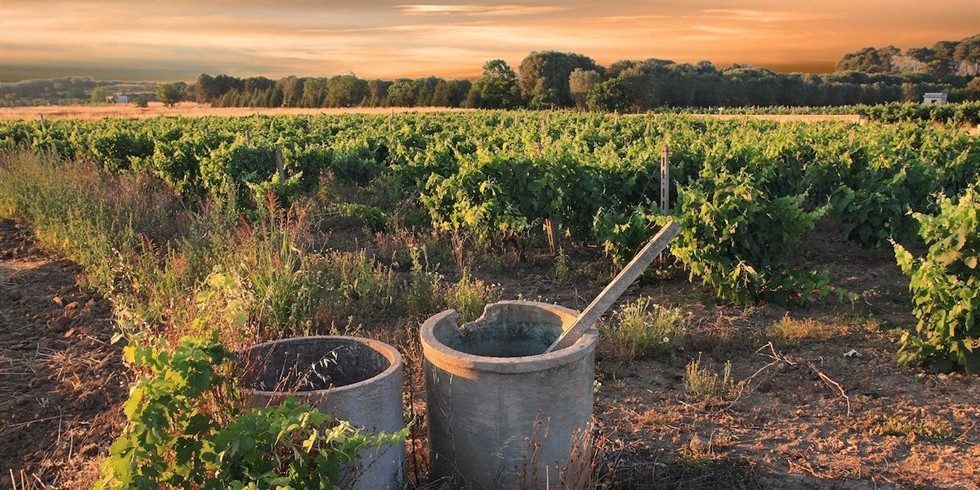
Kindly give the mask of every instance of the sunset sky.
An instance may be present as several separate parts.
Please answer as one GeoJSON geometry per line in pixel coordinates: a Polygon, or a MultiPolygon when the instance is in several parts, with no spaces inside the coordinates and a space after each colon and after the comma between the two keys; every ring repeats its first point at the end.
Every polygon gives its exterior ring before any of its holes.
{"type": "Polygon", "coordinates": [[[686,63],[707,59],[723,66],[735,62],[766,66],[782,71],[830,71],[843,53],[870,45],[927,46],[941,39],[957,40],[980,31],[980,0],[734,0],[591,1],[549,2],[538,1],[410,3],[406,0],[342,2],[323,0],[0,0],[0,81],[82,74],[102,79],[191,80],[201,72],[278,77],[286,75],[325,76],[351,71],[362,77],[423,76],[474,77],[485,60],[502,57],[515,67],[529,51],[550,49],[579,52],[606,64],[621,59],[664,58],[686,63]]]}

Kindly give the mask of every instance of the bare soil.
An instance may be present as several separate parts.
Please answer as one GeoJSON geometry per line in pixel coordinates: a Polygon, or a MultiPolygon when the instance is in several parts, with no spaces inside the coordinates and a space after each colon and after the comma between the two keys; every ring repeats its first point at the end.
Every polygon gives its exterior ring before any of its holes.
{"type": "Polygon", "coordinates": [[[127,393],[129,379],[118,348],[109,344],[115,328],[109,303],[99,296],[81,288],[78,283],[80,270],[74,263],[38,249],[28,230],[8,221],[0,221],[0,471],[0,488],[88,488],[98,476],[100,461],[123,423],[121,404],[127,393]]]}
{"type": "MultiPolygon", "coordinates": [[[[603,339],[598,356],[596,412],[598,455],[594,464],[599,481],[620,488],[980,488],[980,394],[975,375],[930,373],[919,368],[896,365],[896,339],[915,324],[906,282],[889,250],[864,250],[843,238],[831,223],[824,222],[808,235],[794,265],[803,268],[828,268],[833,283],[861,295],[855,303],[828,298],[805,305],[785,307],[766,303],[738,307],[716,303],[704,289],[688,282],[686,275],[663,268],[628,292],[624,302],[645,294],[664,306],[679,307],[688,314],[686,341],[667,356],[630,360],[603,339]],[[734,388],[722,395],[702,400],[687,394],[684,383],[685,365],[697,358],[717,372],[730,361],[734,388]],[[777,336],[771,328],[785,318],[804,325],[797,340],[777,336]]],[[[0,398],[4,424],[0,438],[0,462],[30,484],[70,488],[85,488],[97,474],[98,462],[122,424],[120,405],[128,378],[117,348],[107,344],[113,330],[109,304],[78,287],[76,266],[37,249],[26,230],[5,221],[0,228],[0,398]]],[[[613,274],[597,249],[568,250],[570,268],[559,273],[553,258],[539,251],[521,259],[506,252],[482,255],[475,249],[469,257],[477,278],[501,285],[504,298],[538,299],[582,309],[613,274]]],[[[410,440],[408,470],[414,481],[426,480],[424,411],[415,320],[401,318],[366,324],[364,334],[402,346],[408,363],[406,401],[420,418],[410,440]]],[[[341,242],[373,247],[372,240],[350,229],[341,242]]],[[[10,475],[0,475],[0,485],[8,484],[10,475]]],[[[453,281],[453,267],[442,270],[453,281]]]]}
{"type": "Polygon", "coordinates": [[[467,111],[471,109],[428,107],[406,107],[392,108],[388,107],[320,108],[239,108],[235,107],[223,108],[192,102],[182,102],[172,107],[168,107],[158,103],[151,103],[145,108],[140,108],[130,104],[118,104],[97,106],[75,105],[59,105],[0,108],[0,120],[35,120],[43,116],[46,119],[81,119],[86,120],[108,118],[147,118],[161,116],[185,116],[189,117],[271,115],[327,115],[350,114],[384,114],[414,112],[424,113],[439,112],[456,112],[467,111]]]}
{"type": "MultiPolygon", "coordinates": [[[[0,120],[35,120],[41,117],[48,119],[79,119],[86,120],[108,118],[147,118],[161,116],[181,116],[194,117],[217,116],[286,115],[385,114],[413,112],[423,113],[444,112],[462,112],[471,111],[476,109],[437,107],[362,107],[340,108],[301,108],[219,107],[193,102],[182,102],[172,107],[167,107],[155,101],[145,108],[140,108],[130,104],[119,104],[95,106],[79,105],[62,105],[7,107],[0,108],[0,120]]],[[[729,119],[748,118],[784,122],[814,122],[829,121],[860,122],[860,116],[847,114],[759,114],[739,115],[717,114],[701,114],[695,116],[717,119],[729,119]]]]}
{"type": "MultiPolygon", "coordinates": [[[[703,288],[689,283],[684,273],[646,279],[646,284],[627,293],[620,304],[640,295],[649,295],[659,304],[680,308],[689,314],[687,340],[666,358],[624,359],[607,340],[601,340],[597,371],[600,384],[595,410],[604,460],[596,464],[614,475],[618,486],[640,488],[980,488],[980,393],[976,377],[960,373],[941,374],[896,364],[896,346],[902,331],[915,325],[907,279],[901,273],[890,250],[865,250],[845,239],[831,222],[823,221],[803,240],[802,253],[794,259],[794,267],[830,270],[831,282],[861,296],[854,304],[831,297],[799,307],[760,303],[743,307],[716,304],[703,288]],[[731,392],[705,401],[689,396],[684,388],[685,366],[697,357],[719,374],[725,361],[731,361],[733,385],[731,392]],[[771,327],[786,317],[806,324],[802,339],[784,339],[772,333],[771,327]],[[748,379],[741,391],[737,382],[748,379]]],[[[523,296],[583,309],[612,273],[599,266],[563,281],[557,281],[550,259],[531,260],[522,274],[485,272],[481,277],[504,285],[504,297],[523,296]]]]}

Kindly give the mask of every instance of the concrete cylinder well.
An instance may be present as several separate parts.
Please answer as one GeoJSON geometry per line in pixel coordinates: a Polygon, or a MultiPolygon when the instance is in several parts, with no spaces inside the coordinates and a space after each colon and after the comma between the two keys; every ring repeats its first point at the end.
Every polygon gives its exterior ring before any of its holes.
{"type": "Polygon", "coordinates": [[[427,397],[430,458],[433,476],[449,478],[473,488],[556,488],[573,477],[581,462],[575,460],[586,452],[579,450],[585,443],[593,409],[595,329],[588,330],[573,346],[546,354],[542,354],[560,334],[574,323],[578,312],[556,305],[526,301],[503,301],[488,306],[480,319],[460,330],[456,311],[448,310],[430,317],[421,327],[427,397]]]}
{"type": "MultiPolygon", "coordinates": [[[[402,358],[398,351],[388,344],[368,339],[344,336],[314,336],[284,339],[256,345],[243,352],[240,359],[243,369],[242,390],[251,406],[265,406],[280,403],[288,396],[295,396],[337,419],[348,421],[355,427],[368,432],[395,432],[404,428],[402,400],[402,358]]],[[[404,443],[377,449],[368,449],[362,452],[357,464],[349,468],[347,478],[355,480],[352,489],[395,489],[404,487],[404,443]]]]}

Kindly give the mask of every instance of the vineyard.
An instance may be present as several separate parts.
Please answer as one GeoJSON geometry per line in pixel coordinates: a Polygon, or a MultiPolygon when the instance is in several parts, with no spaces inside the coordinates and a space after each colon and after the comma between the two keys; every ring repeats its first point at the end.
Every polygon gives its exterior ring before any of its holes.
{"type": "MultiPolygon", "coordinates": [[[[194,400],[216,390],[224,351],[291,334],[366,331],[414,353],[419,320],[447,306],[472,319],[496,298],[524,296],[580,306],[669,218],[683,229],[631,303],[603,322],[598,396],[605,413],[597,425],[607,444],[594,462],[594,486],[629,486],[658,477],[663,486],[783,486],[786,474],[803,475],[809,484],[866,479],[869,466],[890,485],[960,485],[976,477],[975,456],[976,389],[970,376],[979,370],[980,143],[962,124],[977,124],[977,103],[935,108],[905,104],[866,109],[867,123],[703,119],[692,114],[632,115],[497,111],[384,115],[211,117],[0,122],[0,216],[29,225],[43,248],[66,256],[85,270],[85,286],[111,301],[115,321],[127,346],[128,365],[146,376],[139,386],[165,387],[166,347],[189,335],[198,341],[176,347],[182,356],[202,356],[193,366],[216,364],[208,385],[182,392],[184,406],[202,410],[215,400],[194,400]],[[803,387],[828,440],[847,436],[854,444],[889,445],[899,462],[834,463],[834,447],[791,448],[811,455],[773,460],[778,444],[761,448],[740,440],[734,416],[755,417],[767,410],[763,387],[784,390],[778,410],[791,410],[793,389],[803,387]],[[882,379],[923,385],[917,403],[900,398],[906,391],[862,379],[840,381],[848,409],[845,417],[835,391],[809,377],[804,359],[829,358],[828,364],[808,365],[827,379],[852,373],[850,348],[882,379]],[[903,468],[901,461],[937,457],[949,445],[939,473],[903,468]],[[789,379],[759,381],[768,361],[780,362],[789,379]],[[662,159],[668,159],[667,211],[661,210],[662,159]],[[653,401],[643,398],[648,389],[669,393],[653,401]],[[958,393],[941,414],[936,406],[951,393],[958,393]],[[664,455],[663,448],[680,445],[685,450],[664,455]]],[[[182,421],[169,427],[165,445],[148,419],[158,400],[128,402],[125,438],[141,452],[113,444],[105,482],[141,482],[124,462],[180,450],[182,421]]],[[[164,458],[148,462],[181,482],[225,470],[164,458]]],[[[213,412],[214,437],[249,437],[218,424],[239,412],[213,412]]],[[[292,405],[274,413],[253,414],[260,425],[303,414],[292,405]]],[[[409,455],[414,484],[426,484],[426,466],[409,455]]],[[[407,436],[410,442],[423,437],[424,414],[410,407],[418,422],[407,436]]],[[[305,449],[331,461],[337,456],[327,445],[305,449]]],[[[757,418],[755,423],[776,432],[790,430],[757,418]]],[[[212,440],[195,433],[205,453],[212,440]]],[[[58,470],[34,465],[40,475],[58,470]]],[[[277,465],[264,463],[265,479],[277,465]]]]}

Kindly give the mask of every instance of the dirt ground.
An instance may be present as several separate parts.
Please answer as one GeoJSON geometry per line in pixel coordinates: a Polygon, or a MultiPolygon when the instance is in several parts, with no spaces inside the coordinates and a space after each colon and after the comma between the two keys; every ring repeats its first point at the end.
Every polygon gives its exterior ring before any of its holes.
{"type": "MultiPolygon", "coordinates": [[[[216,116],[287,115],[383,114],[414,112],[424,113],[441,112],[459,112],[470,111],[474,109],[430,107],[398,107],[308,108],[221,108],[194,102],[182,102],[173,107],[166,107],[159,103],[152,103],[146,108],[139,108],[129,104],[108,105],[102,106],[64,105],[14,107],[0,107],[0,120],[24,120],[37,119],[42,116],[46,119],[81,119],[85,120],[118,117],[146,118],[160,116],[186,116],[193,117],[216,116]]],[[[822,121],[833,121],[856,122],[860,121],[860,115],[823,115],[819,114],[797,115],[738,115],[704,114],[697,117],[721,119],[749,118],[784,122],[791,121],[817,122],[822,121]]]]}
{"type": "Polygon", "coordinates": [[[123,423],[121,404],[127,394],[129,379],[118,348],[109,343],[114,331],[110,304],[100,297],[79,287],[77,280],[80,270],[75,264],[42,251],[34,244],[29,231],[8,221],[0,221],[0,472],[0,488],[88,488],[98,475],[100,460],[123,423]]]}
{"type": "MultiPolygon", "coordinates": [[[[895,364],[895,347],[899,329],[914,325],[906,283],[889,251],[866,251],[848,242],[830,225],[823,223],[807,237],[797,267],[828,268],[833,282],[861,295],[854,304],[826,298],[800,308],[761,304],[741,308],[719,304],[681,273],[659,273],[628,293],[624,301],[643,295],[686,312],[688,333],[681,346],[666,356],[640,360],[625,359],[605,340],[598,353],[596,415],[599,454],[594,464],[600,481],[622,488],[977,488],[980,480],[980,395],[975,376],[931,373],[895,364]],[[703,401],[685,393],[685,365],[697,358],[717,371],[729,360],[734,384],[727,394],[703,401]],[[783,321],[799,326],[797,339],[775,336],[772,328],[783,321]]],[[[116,347],[107,344],[113,330],[109,303],[77,286],[77,266],[36,249],[26,229],[5,221],[0,226],[0,390],[2,425],[0,429],[0,486],[9,485],[10,475],[39,487],[86,488],[97,474],[99,461],[122,424],[120,405],[129,380],[116,347]]],[[[571,270],[557,275],[553,257],[532,254],[516,268],[500,254],[473,258],[477,278],[501,285],[503,298],[539,299],[582,309],[613,274],[595,251],[572,251],[571,270]]],[[[424,473],[424,427],[418,427],[410,444],[409,474],[424,473]]],[[[380,326],[365,325],[369,334],[406,346],[414,326],[401,324],[393,338],[380,326]]],[[[407,400],[417,412],[425,411],[417,389],[409,380],[407,400]]],[[[410,367],[420,361],[418,351],[407,353],[410,367]]]]}
{"type": "MultiPolygon", "coordinates": [[[[822,221],[805,239],[796,267],[829,270],[832,282],[860,295],[855,304],[827,298],[799,308],[760,303],[743,308],[716,304],[703,289],[689,283],[684,273],[650,279],[640,288],[633,288],[620,303],[647,294],[657,303],[688,312],[688,335],[679,349],[663,359],[624,360],[606,340],[600,343],[597,371],[600,386],[595,409],[604,459],[599,465],[616,476],[619,485],[634,488],[980,488],[980,392],[975,375],[933,373],[896,364],[896,342],[902,329],[914,326],[907,280],[901,273],[890,250],[865,250],[846,240],[832,224],[822,221]],[[732,392],[705,402],[685,394],[685,366],[697,357],[720,373],[724,362],[731,361],[732,392]],[[799,339],[774,336],[772,328],[786,318],[799,328],[799,339]],[[748,380],[740,390],[738,382],[748,380]]],[[[550,258],[528,267],[521,276],[483,274],[484,279],[503,284],[505,298],[517,295],[582,309],[603,288],[603,282],[588,279],[598,268],[557,283],[550,258]]]]}
{"type": "Polygon", "coordinates": [[[427,107],[407,108],[373,108],[369,107],[341,108],[221,108],[193,102],[182,102],[173,107],[167,107],[159,103],[150,103],[148,108],[139,108],[131,104],[120,104],[100,106],[72,105],[31,106],[23,107],[0,107],[0,120],[24,120],[37,119],[42,116],[46,119],[79,119],[88,120],[92,119],[128,117],[133,118],[147,118],[159,116],[183,116],[194,117],[217,116],[284,115],[327,115],[350,114],[384,114],[414,112],[424,113],[439,112],[456,112],[467,111],[471,109],[427,107]]]}

